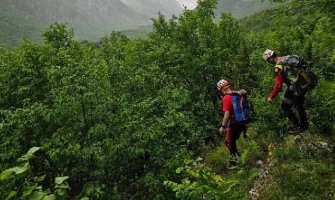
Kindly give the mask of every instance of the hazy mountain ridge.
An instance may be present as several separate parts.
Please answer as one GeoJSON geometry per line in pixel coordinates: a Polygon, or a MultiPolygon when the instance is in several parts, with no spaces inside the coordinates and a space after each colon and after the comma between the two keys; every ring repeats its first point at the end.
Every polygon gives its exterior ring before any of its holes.
{"type": "Polygon", "coordinates": [[[173,15],[174,14],[179,14],[182,12],[182,8],[180,4],[176,1],[156,0],[120,0],[124,3],[130,8],[144,16],[146,16],[149,18],[151,18],[156,15],[158,11],[162,13],[164,15],[169,17],[173,15]]]}
{"type": "MultiPolygon", "coordinates": [[[[123,30],[136,32],[139,27],[151,25],[152,23],[151,18],[158,17],[158,11],[169,18],[174,14],[179,15],[183,9],[181,5],[175,0],[71,0],[69,1],[63,0],[0,0],[0,43],[4,43],[7,46],[17,46],[20,42],[22,38],[27,38],[36,42],[41,40],[41,33],[49,25],[57,21],[62,23],[66,22],[70,27],[75,29],[75,34],[78,39],[84,39],[96,41],[101,37],[107,35],[114,30],[123,30]]],[[[253,14],[253,13],[271,5],[268,1],[261,2],[260,0],[218,0],[216,13],[219,18],[222,12],[231,12],[234,17],[242,17],[253,14]]]]}
{"type": "Polygon", "coordinates": [[[17,45],[22,37],[27,37],[36,41],[36,38],[40,37],[40,33],[45,27],[54,22],[68,23],[70,27],[74,28],[76,33],[79,38],[96,40],[100,37],[109,33],[113,30],[119,30],[132,29],[151,24],[151,18],[156,17],[159,11],[163,14],[169,17],[173,14],[179,15],[183,10],[176,0],[127,1],[115,0],[72,0],[70,1],[62,0],[0,0],[0,15],[1,19],[0,24],[1,29],[0,34],[0,41],[7,43],[13,43],[8,41],[15,40],[17,45]]]}
{"type": "MultiPolygon", "coordinates": [[[[85,25],[89,27],[111,26],[115,29],[121,29],[137,27],[151,23],[146,16],[144,16],[132,8],[129,7],[120,0],[71,0],[71,2],[64,0],[27,0],[23,1],[13,0],[6,0],[0,3],[3,4],[1,10],[9,10],[13,15],[17,15],[25,18],[29,20],[42,19],[47,22],[54,21],[65,22],[75,26],[85,25]]],[[[157,12],[159,11],[153,11],[153,13],[157,12]]]]}
{"type": "Polygon", "coordinates": [[[256,12],[274,5],[272,2],[272,5],[269,1],[265,1],[261,2],[261,0],[218,0],[217,8],[217,12],[215,13],[219,14],[222,12],[231,12],[233,16],[240,18],[248,16],[256,12]]]}

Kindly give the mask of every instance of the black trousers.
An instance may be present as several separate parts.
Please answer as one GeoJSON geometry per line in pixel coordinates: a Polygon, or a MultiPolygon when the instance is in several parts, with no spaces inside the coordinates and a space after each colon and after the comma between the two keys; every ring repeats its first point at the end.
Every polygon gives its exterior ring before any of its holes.
{"type": "Polygon", "coordinates": [[[296,95],[291,90],[287,89],[284,95],[284,99],[282,103],[281,107],[284,112],[285,116],[289,119],[292,124],[301,128],[305,130],[308,129],[308,122],[306,112],[304,106],[305,96],[306,92],[296,95]],[[297,118],[292,109],[293,106],[296,106],[299,115],[299,119],[297,118]]]}
{"type": "Polygon", "coordinates": [[[243,131],[246,131],[246,125],[234,124],[230,124],[229,128],[230,128],[231,133],[230,138],[230,147],[229,149],[231,156],[240,156],[240,154],[237,148],[237,147],[236,143],[240,136],[243,131]]]}

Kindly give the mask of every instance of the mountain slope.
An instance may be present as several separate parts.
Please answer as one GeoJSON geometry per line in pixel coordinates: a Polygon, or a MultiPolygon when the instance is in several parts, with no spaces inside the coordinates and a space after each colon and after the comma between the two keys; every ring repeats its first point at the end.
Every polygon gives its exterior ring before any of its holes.
{"type": "Polygon", "coordinates": [[[151,18],[157,16],[158,10],[168,16],[175,14],[180,14],[182,10],[181,6],[174,0],[164,1],[136,1],[136,2],[116,0],[74,0],[70,1],[62,0],[27,0],[23,1],[15,0],[2,0],[0,3],[0,15],[1,19],[0,24],[1,29],[0,34],[0,42],[7,44],[12,44],[17,45],[21,37],[25,36],[35,41],[39,38],[41,32],[46,26],[54,22],[68,23],[70,27],[74,28],[78,38],[96,40],[100,37],[109,33],[113,30],[121,30],[137,28],[142,26],[151,24],[151,18]]]}
{"type": "Polygon", "coordinates": [[[218,0],[217,11],[216,13],[219,14],[222,12],[231,12],[234,17],[240,18],[248,16],[256,12],[270,7],[272,4],[267,1],[262,2],[259,0],[218,0]]]}
{"type": "Polygon", "coordinates": [[[159,11],[164,15],[168,16],[172,16],[174,14],[179,14],[182,12],[182,8],[180,4],[176,1],[156,0],[135,0],[137,1],[131,0],[120,0],[123,2],[130,8],[144,16],[148,17],[149,19],[157,15],[158,11],[159,11]]]}

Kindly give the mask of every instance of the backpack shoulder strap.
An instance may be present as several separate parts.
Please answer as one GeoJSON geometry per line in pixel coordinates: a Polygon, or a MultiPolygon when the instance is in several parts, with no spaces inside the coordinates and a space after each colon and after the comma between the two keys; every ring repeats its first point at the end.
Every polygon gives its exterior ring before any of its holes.
{"type": "Polygon", "coordinates": [[[241,96],[246,97],[247,95],[247,94],[246,90],[242,89],[238,91],[234,91],[231,93],[225,95],[237,96],[241,96]]]}

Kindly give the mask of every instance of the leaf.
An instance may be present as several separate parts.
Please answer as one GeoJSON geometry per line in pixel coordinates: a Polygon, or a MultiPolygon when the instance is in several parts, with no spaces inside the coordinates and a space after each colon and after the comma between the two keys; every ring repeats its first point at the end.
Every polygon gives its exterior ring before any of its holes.
{"type": "Polygon", "coordinates": [[[43,191],[46,195],[50,194],[51,192],[50,188],[47,188],[47,189],[43,191]]]}
{"type": "Polygon", "coordinates": [[[53,194],[45,196],[44,196],[42,200],[56,200],[56,196],[53,194]]]}
{"type": "Polygon", "coordinates": [[[183,167],[180,167],[176,169],[176,173],[178,174],[182,172],[184,169],[183,167]]]}
{"type": "Polygon", "coordinates": [[[231,191],[231,190],[234,186],[238,184],[238,181],[234,182],[228,186],[228,188],[224,191],[224,195],[225,194],[231,191]]]}
{"type": "Polygon", "coordinates": [[[256,168],[252,168],[249,172],[248,179],[250,182],[252,180],[260,174],[260,169],[256,168]]]}
{"type": "Polygon", "coordinates": [[[37,178],[37,182],[39,182],[44,181],[44,180],[46,176],[47,175],[43,175],[37,178]]]}
{"type": "Polygon", "coordinates": [[[5,170],[0,174],[0,180],[4,180],[6,179],[14,173],[16,174],[20,174],[26,172],[29,168],[29,163],[27,162],[28,163],[23,163],[25,164],[21,167],[16,166],[12,168],[5,170]]]}
{"type": "Polygon", "coordinates": [[[41,149],[41,147],[33,147],[29,149],[27,153],[17,160],[20,161],[27,161],[31,158],[33,157],[34,153],[41,149]]]}
{"type": "Polygon", "coordinates": [[[42,148],[40,147],[33,147],[29,149],[29,151],[25,154],[33,154],[42,148]]]}
{"type": "Polygon", "coordinates": [[[63,177],[56,177],[55,179],[55,183],[59,185],[63,183],[63,182],[69,178],[69,176],[65,176],[63,177]]]}
{"type": "Polygon", "coordinates": [[[222,177],[218,175],[216,175],[215,174],[214,179],[217,183],[219,183],[223,182],[222,177]]]}
{"type": "Polygon", "coordinates": [[[29,168],[29,163],[27,162],[21,167],[15,167],[13,168],[15,173],[16,174],[20,174],[26,172],[29,168]]]}
{"type": "Polygon", "coordinates": [[[44,196],[44,193],[40,191],[34,191],[32,195],[30,196],[29,200],[42,200],[44,196]]]}
{"type": "Polygon", "coordinates": [[[0,176],[0,180],[5,180],[12,175],[13,171],[14,172],[12,168],[10,169],[8,169],[1,172],[0,176]]]}
{"type": "Polygon", "coordinates": [[[196,160],[197,162],[202,161],[203,161],[203,158],[202,157],[198,157],[196,160]]]}
{"type": "Polygon", "coordinates": [[[34,185],[29,186],[25,186],[22,191],[22,195],[23,197],[27,197],[31,195],[32,194],[34,190],[37,190],[35,189],[39,186],[35,183],[34,185]]]}
{"type": "Polygon", "coordinates": [[[11,191],[7,197],[6,200],[9,200],[14,197],[17,193],[16,191],[11,191]]]}
{"type": "Polygon", "coordinates": [[[56,196],[64,196],[66,193],[66,191],[62,189],[59,189],[54,192],[58,195],[56,196]]]}

